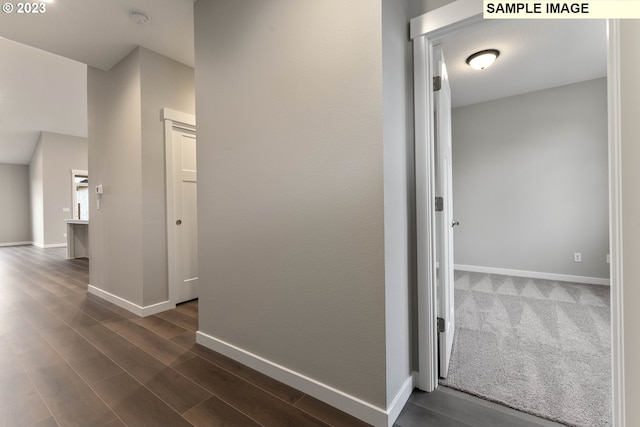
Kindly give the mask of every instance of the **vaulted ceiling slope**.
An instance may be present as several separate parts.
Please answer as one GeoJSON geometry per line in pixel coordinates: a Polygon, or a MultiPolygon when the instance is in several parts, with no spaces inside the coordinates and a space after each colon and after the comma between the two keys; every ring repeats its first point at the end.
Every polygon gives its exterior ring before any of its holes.
{"type": "MultiPolygon", "coordinates": [[[[34,14],[0,13],[0,163],[29,163],[39,132],[46,131],[87,137],[86,101],[86,64],[107,71],[139,45],[190,66],[194,66],[193,0],[56,0],[51,4],[46,4],[46,13],[34,14]],[[150,22],[144,25],[135,24],[130,15],[140,11],[149,17],[150,22]]],[[[453,106],[460,106],[606,76],[606,26],[604,21],[578,20],[520,21],[485,21],[476,27],[447,37],[444,41],[446,59],[452,84],[453,106]],[[496,48],[503,52],[494,66],[483,72],[473,71],[464,61],[473,52],[487,48],[496,48]]]]}
{"type": "Polygon", "coordinates": [[[46,12],[39,14],[4,14],[0,18],[0,36],[62,56],[107,71],[139,45],[190,66],[194,67],[194,49],[193,0],[56,0],[53,4],[46,4],[46,12]],[[131,13],[142,12],[151,20],[146,24],[136,24],[131,17],[131,13]]]}
{"type": "Polygon", "coordinates": [[[87,137],[87,107],[86,64],[107,71],[139,45],[190,66],[194,66],[193,0],[57,0],[47,5],[44,13],[19,14],[15,8],[12,13],[0,13],[0,125],[0,163],[28,164],[41,131],[45,131],[87,137]],[[144,25],[136,24],[130,15],[135,12],[143,12],[151,21],[144,25]]]}
{"type": "Polygon", "coordinates": [[[0,163],[19,164],[29,164],[41,131],[45,131],[83,137],[87,137],[87,80],[86,65],[6,39],[0,38],[0,56],[1,60],[0,73],[0,163]]]}

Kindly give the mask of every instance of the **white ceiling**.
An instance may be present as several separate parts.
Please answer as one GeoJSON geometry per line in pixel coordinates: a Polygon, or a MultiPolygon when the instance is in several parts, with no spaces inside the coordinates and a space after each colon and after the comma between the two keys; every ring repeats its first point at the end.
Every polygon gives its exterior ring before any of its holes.
{"type": "Polygon", "coordinates": [[[45,131],[87,137],[87,112],[86,65],[8,40],[0,38],[0,56],[1,60],[0,73],[0,163],[29,164],[41,130],[45,131]]]}
{"type": "Polygon", "coordinates": [[[452,103],[454,107],[472,104],[593,79],[606,76],[607,47],[606,42],[606,22],[602,20],[525,20],[499,21],[483,21],[467,31],[445,38],[442,43],[452,90],[452,103]],[[482,71],[474,70],[465,63],[468,56],[478,51],[491,48],[498,49],[501,53],[496,62],[490,67],[482,71]]]}
{"type": "Polygon", "coordinates": [[[57,0],[52,4],[48,4],[46,13],[37,15],[1,14],[0,36],[75,60],[103,70],[108,70],[139,45],[193,67],[194,57],[193,0],[57,0]],[[146,25],[136,25],[129,15],[133,12],[142,12],[150,18],[150,23],[146,25]]]}
{"type": "Polygon", "coordinates": [[[46,13],[37,15],[0,14],[0,163],[28,164],[41,131],[45,131],[87,137],[87,105],[86,64],[104,70],[108,70],[139,45],[193,67],[194,59],[193,0],[57,0],[52,4],[47,4],[46,13]],[[150,23],[143,26],[135,24],[129,15],[133,12],[144,12],[150,19],[150,23]]]}
{"type": "MultiPolygon", "coordinates": [[[[86,64],[107,71],[138,45],[142,46],[190,66],[194,65],[193,0],[56,0],[55,4],[47,4],[47,13],[39,15],[0,14],[0,163],[29,164],[40,130],[87,137],[86,91],[86,64]],[[130,18],[131,12],[144,12],[152,20],[145,26],[136,25],[130,18]]],[[[555,21],[492,21],[445,39],[445,51],[452,87],[454,107],[595,78],[606,75],[606,42],[604,21],[559,20],[555,21]],[[503,52],[494,66],[482,72],[473,71],[465,63],[466,57],[475,51],[488,48],[496,48],[503,52]]]]}

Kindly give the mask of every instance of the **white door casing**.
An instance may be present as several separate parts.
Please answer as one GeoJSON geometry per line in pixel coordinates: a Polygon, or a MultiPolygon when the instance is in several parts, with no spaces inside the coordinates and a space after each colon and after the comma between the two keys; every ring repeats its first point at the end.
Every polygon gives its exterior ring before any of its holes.
{"type": "MultiPolygon", "coordinates": [[[[432,79],[433,75],[433,44],[446,35],[466,28],[482,19],[482,0],[457,0],[433,11],[412,19],[410,23],[410,35],[413,42],[414,77],[414,110],[416,202],[418,314],[418,369],[415,386],[425,391],[433,391],[437,386],[437,356],[435,326],[436,301],[435,288],[434,219],[432,213],[434,193],[432,183],[433,163],[430,156],[430,144],[434,135],[432,79]]],[[[607,20],[608,52],[608,90],[609,200],[611,272],[612,376],[612,425],[625,427],[625,399],[624,320],[622,263],[623,259],[622,231],[621,147],[620,98],[620,39],[619,20],[607,20]]]]}
{"type": "Polygon", "coordinates": [[[438,335],[439,361],[439,377],[447,378],[455,329],[454,302],[454,268],[453,231],[454,227],[453,210],[452,169],[451,101],[451,91],[443,53],[441,46],[434,46],[433,51],[434,77],[439,80],[439,89],[434,91],[435,157],[435,195],[442,200],[442,210],[436,213],[437,229],[437,258],[438,262],[437,281],[437,294],[438,317],[441,323],[438,335]]]}
{"type": "Polygon", "coordinates": [[[165,149],[167,204],[167,243],[169,298],[172,304],[178,304],[198,297],[197,288],[198,284],[197,225],[197,170],[195,120],[193,116],[164,108],[162,113],[165,124],[165,149]]]}
{"type": "Polygon", "coordinates": [[[482,2],[475,0],[459,0],[411,20],[410,33],[413,43],[414,83],[415,186],[416,190],[416,232],[418,328],[418,371],[416,377],[416,387],[426,391],[431,391],[438,387],[438,347],[437,316],[439,312],[437,294],[436,261],[437,247],[435,204],[435,125],[433,79],[436,74],[433,58],[434,43],[447,34],[482,20],[482,2]]]}
{"type": "Polygon", "coordinates": [[[425,391],[432,391],[438,386],[437,357],[437,325],[435,316],[437,312],[436,299],[436,249],[434,168],[433,135],[434,130],[432,102],[433,98],[432,73],[430,58],[432,49],[426,38],[422,36],[413,40],[414,62],[414,114],[416,215],[417,298],[418,314],[418,368],[415,386],[425,391]]]}

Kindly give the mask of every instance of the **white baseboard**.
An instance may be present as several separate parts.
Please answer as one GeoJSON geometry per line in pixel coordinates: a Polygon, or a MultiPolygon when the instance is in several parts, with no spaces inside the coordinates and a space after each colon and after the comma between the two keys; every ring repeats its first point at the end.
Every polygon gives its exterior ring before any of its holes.
{"type": "Polygon", "coordinates": [[[55,244],[46,244],[43,246],[45,249],[50,248],[56,248],[67,247],[67,243],[59,243],[55,244]]]}
{"type": "Polygon", "coordinates": [[[195,334],[197,343],[216,351],[258,371],[320,400],[372,425],[380,427],[388,427],[392,425],[408,399],[413,389],[413,376],[408,377],[399,393],[386,411],[362,400],[278,364],[199,331],[195,334]]]}
{"type": "Polygon", "coordinates": [[[67,243],[50,244],[46,244],[38,242],[31,242],[32,245],[37,247],[45,249],[52,248],[67,247],[67,243]]]}
{"type": "Polygon", "coordinates": [[[175,308],[175,304],[171,303],[171,301],[167,301],[143,307],[110,293],[91,285],[88,285],[88,292],[116,305],[141,317],[145,317],[164,311],[175,308]]]}
{"type": "Polygon", "coordinates": [[[559,274],[551,273],[537,272],[517,270],[490,267],[474,266],[455,264],[454,266],[455,270],[480,273],[504,275],[511,276],[558,281],[610,286],[610,279],[559,274]]]}
{"type": "Polygon", "coordinates": [[[26,245],[30,245],[33,243],[29,241],[25,241],[23,242],[12,242],[0,243],[0,247],[19,246],[26,245]]]}

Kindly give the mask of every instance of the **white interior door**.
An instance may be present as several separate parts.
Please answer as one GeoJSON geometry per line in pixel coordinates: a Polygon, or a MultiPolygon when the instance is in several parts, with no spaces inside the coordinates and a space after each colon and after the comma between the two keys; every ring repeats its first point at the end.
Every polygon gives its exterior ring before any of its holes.
{"type": "Polygon", "coordinates": [[[453,229],[455,225],[453,217],[452,188],[452,148],[451,125],[451,92],[442,49],[438,46],[434,46],[433,52],[434,76],[439,82],[440,89],[434,88],[435,136],[436,145],[435,186],[436,197],[443,202],[437,208],[436,218],[437,228],[436,234],[438,267],[437,272],[437,299],[439,332],[438,336],[439,356],[439,376],[447,378],[455,329],[454,306],[454,272],[453,249],[453,229]]]}
{"type": "Polygon", "coordinates": [[[172,138],[173,170],[173,207],[175,255],[174,274],[174,300],[176,304],[193,299],[198,297],[197,213],[197,181],[196,140],[195,133],[186,130],[174,128],[172,138]]]}

